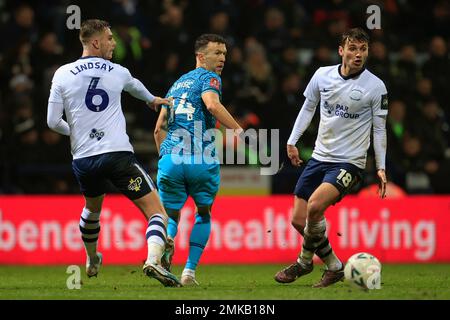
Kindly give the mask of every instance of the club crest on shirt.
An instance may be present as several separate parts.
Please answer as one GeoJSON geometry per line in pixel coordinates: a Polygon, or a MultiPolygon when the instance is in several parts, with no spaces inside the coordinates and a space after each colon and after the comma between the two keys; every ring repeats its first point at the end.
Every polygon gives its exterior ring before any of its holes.
{"type": "Polygon", "coordinates": [[[136,179],[131,178],[129,182],[128,189],[128,190],[132,191],[136,191],[137,192],[141,190],[140,187],[142,182],[142,178],[141,177],[137,177],[136,179]]]}
{"type": "Polygon", "coordinates": [[[329,104],[326,100],[324,103],[324,108],[327,110],[328,114],[332,114],[334,110],[334,106],[329,104]]]}
{"type": "Polygon", "coordinates": [[[210,83],[210,87],[212,87],[218,90],[220,89],[220,85],[218,79],[214,78],[211,78],[210,83]]]}
{"type": "Polygon", "coordinates": [[[363,94],[361,90],[357,89],[352,89],[350,93],[350,99],[351,99],[355,101],[357,101],[361,100],[363,94]]]}

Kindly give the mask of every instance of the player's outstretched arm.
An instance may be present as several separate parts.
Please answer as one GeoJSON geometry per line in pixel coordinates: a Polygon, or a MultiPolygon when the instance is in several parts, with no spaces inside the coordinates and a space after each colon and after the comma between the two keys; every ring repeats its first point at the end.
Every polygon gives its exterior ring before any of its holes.
{"type": "Polygon", "coordinates": [[[310,124],[315,113],[317,103],[313,102],[307,98],[306,99],[297,117],[293,128],[290,136],[287,142],[287,154],[293,166],[299,166],[304,162],[300,159],[298,150],[296,144],[299,139],[310,124]]]}
{"type": "Polygon", "coordinates": [[[162,98],[154,95],[150,93],[142,83],[142,82],[137,79],[130,76],[130,79],[124,87],[124,90],[131,94],[135,98],[145,101],[150,108],[155,111],[159,111],[159,107],[164,104],[171,105],[171,100],[166,98],[162,98]]]}
{"type": "Polygon", "coordinates": [[[290,145],[295,146],[300,137],[301,137],[310,124],[314,116],[317,105],[317,103],[310,100],[306,98],[298,115],[295,122],[289,138],[287,144],[290,145]]]}
{"type": "Polygon", "coordinates": [[[202,94],[202,99],[206,106],[208,110],[221,124],[227,128],[236,130],[236,134],[240,134],[244,130],[240,126],[227,110],[222,104],[219,99],[219,97],[217,93],[211,91],[207,91],[202,94]]]}
{"type": "Polygon", "coordinates": [[[172,105],[173,101],[173,99],[172,97],[168,98],[155,97],[153,101],[148,101],[147,104],[150,108],[156,112],[160,110],[161,105],[172,105]]]}
{"type": "Polygon", "coordinates": [[[386,188],[387,180],[385,172],[385,160],[387,143],[386,130],[386,116],[382,115],[374,115],[373,118],[373,143],[375,155],[375,159],[377,171],[377,175],[379,179],[379,196],[383,199],[386,195],[386,188]]]}
{"type": "Polygon", "coordinates": [[[163,142],[167,135],[167,108],[161,108],[161,109],[155,128],[154,133],[154,137],[158,152],[159,154],[160,150],[160,146],[162,142],[163,142]]]}

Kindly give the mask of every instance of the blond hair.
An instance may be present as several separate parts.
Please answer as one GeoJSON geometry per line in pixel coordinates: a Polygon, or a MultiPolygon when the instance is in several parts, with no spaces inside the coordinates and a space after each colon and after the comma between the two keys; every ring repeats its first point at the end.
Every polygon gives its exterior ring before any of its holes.
{"type": "Polygon", "coordinates": [[[95,34],[103,32],[106,28],[110,28],[110,27],[109,23],[103,20],[95,19],[90,19],[83,22],[80,29],[79,38],[82,44],[86,45],[89,39],[95,34]]]}

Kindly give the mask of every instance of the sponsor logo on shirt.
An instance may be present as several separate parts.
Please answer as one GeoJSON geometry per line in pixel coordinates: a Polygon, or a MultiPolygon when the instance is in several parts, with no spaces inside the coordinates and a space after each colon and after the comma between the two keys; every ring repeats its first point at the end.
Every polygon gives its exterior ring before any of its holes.
{"type": "Polygon", "coordinates": [[[211,78],[210,83],[210,87],[212,87],[218,90],[220,90],[220,85],[218,79],[214,78],[211,78]]]}
{"type": "Polygon", "coordinates": [[[326,100],[324,103],[324,107],[327,111],[328,114],[348,119],[358,119],[360,115],[356,113],[351,113],[347,111],[349,111],[349,107],[345,105],[338,104],[334,105],[330,105],[326,100]]]}
{"type": "Polygon", "coordinates": [[[142,182],[142,178],[141,177],[137,177],[136,179],[131,178],[129,182],[128,189],[128,190],[137,192],[141,190],[140,187],[142,182]]]}
{"type": "Polygon", "coordinates": [[[89,136],[91,139],[95,139],[94,138],[98,140],[98,141],[101,140],[104,135],[104,132],[102,131],[98,131],[97,129],[93,128],[90,133],[89,136]]]}

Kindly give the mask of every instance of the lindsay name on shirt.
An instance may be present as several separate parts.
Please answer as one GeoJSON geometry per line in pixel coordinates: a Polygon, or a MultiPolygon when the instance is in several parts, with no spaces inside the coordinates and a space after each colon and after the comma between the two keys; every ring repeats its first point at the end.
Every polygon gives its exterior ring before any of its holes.
{"type": "Polygon", "coordinates": [[[82,72],[82,71],[90,69],[98,69],[110,72],[114,69],[114,67],[106,64],[107,63],[95,62],[89,62],[75,66],[75,69],[70,70],[71,73],[75,75],[82,72]]]}

